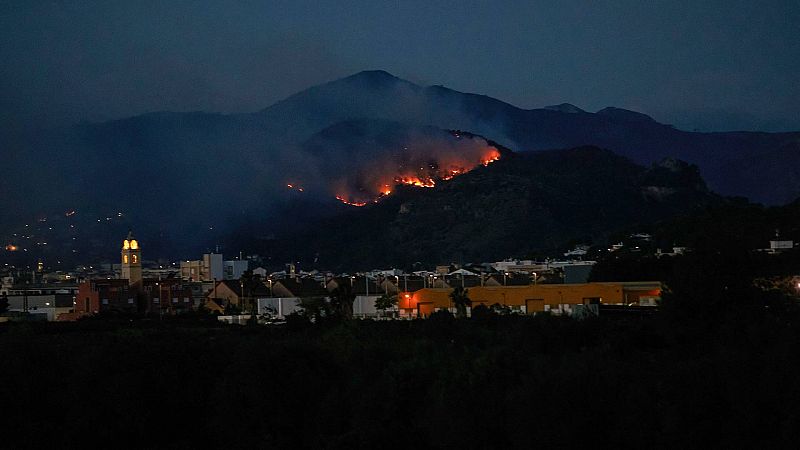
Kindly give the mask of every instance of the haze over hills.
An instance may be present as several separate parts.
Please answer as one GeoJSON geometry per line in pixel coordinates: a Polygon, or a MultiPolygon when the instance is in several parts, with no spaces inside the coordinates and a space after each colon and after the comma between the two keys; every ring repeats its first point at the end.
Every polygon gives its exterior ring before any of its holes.
{"type": "MultiPolygon", "coordinates": [[[[419,86],[381,71],[366,71],[303,91],[258,112],[249,114],[155,113],[97,124],[85,124],[7,140],[10,154],[2,184],[10,214],[0,218],[0,236],[9,241],[20,226],[34,218],[73,211],[97,218],[122,212],[143,238],[164,243],[159,256],[186,257],[203,248],[209,248],[245,223],[262,223],[272,231],[285,229],[298,222],[285,213],[297,209],[298,193],[285,187],[295,179],[313,186],[302,198],[314,213],[303,213],[308,220],[338,214],[342,207],[331,199],[339,173],[366,173],[399,149],[415,143],[435,160],[456,150],[469,153],[476,142],[458,141],[446,130],[463,130],[483,136],[477,143],[491,140],[516,152],[598,145],[645,165],[672,156],[698,165],[711,189],[725,195],[739,195],[770,204],[789,202],[800,195],[800,133],[691,133],[658,123],[644,114],[610,107],[591,114],[569,103],[528,111],[486,96],[458,92],[441,86],[419,86]],[[431,139],[448,145],[429,145],[431,139]]],[[[579,169],[584,163],[573,159],[571,168],[579,169]]],[[[621,201],[610,197],[609,204],[621,201]]]]}

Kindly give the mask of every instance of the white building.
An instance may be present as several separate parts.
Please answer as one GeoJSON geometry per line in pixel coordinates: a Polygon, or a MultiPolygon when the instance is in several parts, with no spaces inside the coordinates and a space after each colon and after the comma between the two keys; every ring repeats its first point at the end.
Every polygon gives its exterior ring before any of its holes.
{"type": "Polygon", "coordinates": [[[248,269],[249,261],[245,260],[230,260],[228,261],[224,261],[223,265],[224,269],[224,279],[230,280],[235,279],[239,279],[248,269]]]}
{"type": "Polygon", "coordinates": [[[286,316],[300,310],[300,298],[296,297],[272,297],[268,298],[261,298],[257,299],[257,311],[258,315],[268,315],[280,319],[285,319],[286,316]]]}

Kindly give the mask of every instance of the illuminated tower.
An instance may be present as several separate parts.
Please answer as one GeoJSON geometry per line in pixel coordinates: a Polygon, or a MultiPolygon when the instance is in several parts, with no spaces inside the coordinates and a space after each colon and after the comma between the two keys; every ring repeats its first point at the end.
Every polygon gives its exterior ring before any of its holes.
{"type": "Polygon", "coordinates": [[[129,285],[132,286],[140,284],[142,280],[141,253],[137,240],[133,237],[132,232],[129,232],[128,236],[123,242],[121,254],[122,255],[121,266],[121,278],[129,280],[129,285]]]}

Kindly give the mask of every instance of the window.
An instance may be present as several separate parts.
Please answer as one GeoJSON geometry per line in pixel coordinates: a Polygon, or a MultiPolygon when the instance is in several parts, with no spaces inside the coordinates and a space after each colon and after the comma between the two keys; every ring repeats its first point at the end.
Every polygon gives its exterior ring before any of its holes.
{"type": "Polygon", "coordinates": [[[127,255],[123,255],[123,264],[128,264],[128,255],[126,254],[127,255]]]}
{"type": "Polygon", "coordinates": [[[138,262],[138,258],[136,254],[131,255],[132,257],[132,263],[135,264],[138,262]]]}

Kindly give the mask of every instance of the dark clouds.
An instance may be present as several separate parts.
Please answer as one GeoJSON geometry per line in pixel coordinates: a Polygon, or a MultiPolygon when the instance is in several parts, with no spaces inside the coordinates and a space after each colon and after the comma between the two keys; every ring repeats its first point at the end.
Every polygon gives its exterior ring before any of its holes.
{"type": "Polygon", "coordinates": [[[795,81],[800,70],[800,3],[792,1],[741,2],[737,1],[678,2],[670,1],[567,2],[488,2],[440,1],[435,2],[315,1],[249,2],[237,1],[107,1],[6,2],[0,9],[0,94],[2,119],[8,123],[58,123],[115,118],[156,110],[255,111],[308,86],[365,69],[380,68],[418,82],[491,95],[526,108],[569,101],[591,111],[610,105],[636,109],[685,128],[722,129],[800,129],[800,84],[795,81]]]}

